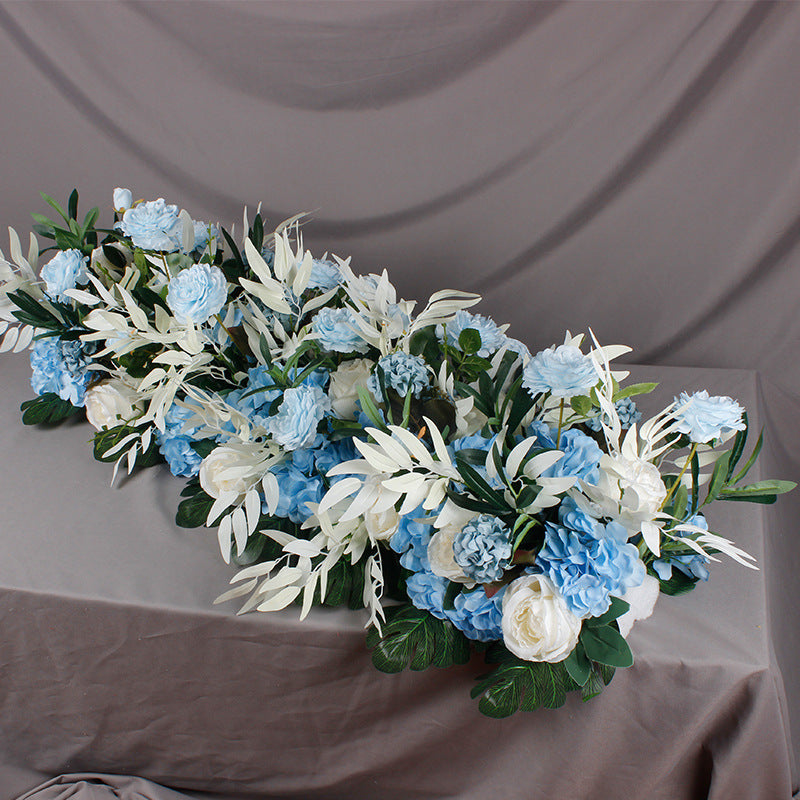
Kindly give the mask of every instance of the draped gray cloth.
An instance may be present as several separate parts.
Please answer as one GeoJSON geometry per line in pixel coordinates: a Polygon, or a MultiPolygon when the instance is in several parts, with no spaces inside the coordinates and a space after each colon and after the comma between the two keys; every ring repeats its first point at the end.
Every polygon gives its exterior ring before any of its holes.
{"type": "MultiPolygon", "coordinates": [[[[752,404],[768,428],[763,474],[798,480],[800,381],[798,297],[800,4],[788,2],[195,2],[29,2],[0,2],[0,60],[3,144],[0,222],[27,232],[30,210],[48,212],[37,191],[62,199],[77,185],[84,209],[100,204],[107,222],[113,186],[130,186],[136,198],[162,197],[228,227],[260,202],[272,223],[307,210],[306,245],[352,257],[358,273],[388,269],[402,296],[421,298],[444,287],[481,291],[481,307],[535,350],[591,326],[602,343],[624,342],[674,390],[709,387],[752,404]],[[664,364],[723,371],[669,370],[664,364]]],[[[23,357],[1,356],[3,472],[1,600],[6,653],[1,657],[0,772],[13,797],[60,772],[129,772],[180,789],[302,797],[482,797],[491,787],[507,796],[585,796],[676,797],[786,797],[791,783],[779,665],[796,731],[800,729],[800,691],[793,676],[798,652],[798,497],[785,497],[768,510],[738,506],[720,511],[719,529],[733,529],[744,548],[754,547],[764,570],[757,576],[728,564],[688,599],[662,599],[656,618],[633,632],[639,660],[596,701],[498,723],[480,719],[466,698],[471,672],[387,677],[371,672],[358,621],[335,613],[299,627],[292,617],[235,619],[210,606],[228,578],[208,534],[176,530],[170,523],[179,487],[162,472],[138,476],[117,491],[107,490],[108,470],[90,460],[87,430],[69,425],[50,436],[20,428],[15,406],[26,397],[23,357]],[[298,669],[291,648],[275,662],[275,644],[297,643],[306,661],[298,669]],[[554,755],[547,740],[570,745],[554,755]]]]}

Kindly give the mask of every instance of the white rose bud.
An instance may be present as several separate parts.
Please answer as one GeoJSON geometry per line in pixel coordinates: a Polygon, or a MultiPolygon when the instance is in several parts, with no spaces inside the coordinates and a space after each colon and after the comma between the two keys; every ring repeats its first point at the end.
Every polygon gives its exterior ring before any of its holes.
{"type": "Polygon", "coordinates": [[[111,379],[100,383],[88,389],[85,395],[85,406],[87,419],[97,431],[115,427],[125,422],[129,422],[143,406],[135,390],[119,380],[111,379]]]}
{"type": "Polygon", "coordinates": [[[524,660],[554,663],[562,660],[575,648],[581,629],[582,621],[570,611],[565,601],[551,581],[545,575],[523,575],[511,583],[505,591],[502,606],[502,628],[505,646],[513,653],[524,660]]]}
{"type": "Polygon", "coordinates": [[[399,515],[395,508],[393,507],[381,512],[368,511],[364,516],[364,522],[368,534],[373,541],[388,540],[398,530],[400,519],[399,515]]]}
{"type": "Polygon", "coordinates": [[[224,493],[233,493],[237,495],[241,495],[247,492],[251,485],[248,479],[251,469],[241,464],[241,456],[234,449],[225,447],[217,447],[202,462],[199,472],[199,479],[202,489],[210,496],[217,499],[224,493]]]}
{"type": "Polygon", "coordinates": [[[334,414],[341,419],[355,419],[357,413],[358,387],[366,387],[368,379],[374,366],[374,362],[368,359],[354,359],[342,363],[331,376],[328,392],[331,401],[334,414]]]}
{"type": "Polygon", "coordinates": [[[132,192],[128,189],[118,187],[114,189],[113,196],[113,203],[115,211],[122,213],[132,206],[133,202],[132,192]]]}

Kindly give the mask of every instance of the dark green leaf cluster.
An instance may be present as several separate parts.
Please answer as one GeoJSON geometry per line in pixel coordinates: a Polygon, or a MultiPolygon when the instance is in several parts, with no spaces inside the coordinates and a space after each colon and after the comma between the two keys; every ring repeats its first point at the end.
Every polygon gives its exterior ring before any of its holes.
{"type": "Polygon", "coordinates": [[[32,214],[35,221],[33,227],[34,231],[43,237],[54,241],[57,249],[64,250],[74,249],[79,250],[88,256],[97,247],[98,236],[94,226],[99,216],[99,210],[96,206],[86,214],[82,222],[78,222],[78,190],[73,190],[69,198],[66,210],[51,197],[45,193],[41,193],[42,198],[56,211],[63,221],[54,221],[44,215],[36,213],[32,214]]]}
{"type": "Polygon", "coordinates": [[[68,400],[62,400],[56,393],[48,392],[21,404],[22,420],[25,425],[48,424],[56,424],[82,410],[72,405],[68,400]]]}

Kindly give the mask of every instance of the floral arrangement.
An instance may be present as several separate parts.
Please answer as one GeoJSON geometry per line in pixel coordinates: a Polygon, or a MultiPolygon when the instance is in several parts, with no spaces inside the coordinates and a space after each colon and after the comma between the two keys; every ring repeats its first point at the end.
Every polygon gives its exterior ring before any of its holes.
{"type": "Polygon", "coordinates": [[[94,429],[94,456],[129,472],[165,460],[173,474],[187,478],[176,520],[182,526],[216,528],[222,558],[240,567],[218,603],[244,597],[242,610],[276,611],[297,603],[301,619],[317,603],[367,609],[368,645],[376,667],[387,672],[466,663],[477,651],[490,666],[472,690],[482,712],[495,717],[563,703],[569,690],[591,697],[634,660],[626,639],[634,621],[649,616],[659,593],[680,594],[708,578],[708,565],[722,553],[750,568],[753,558],[709,528],[703,512],[715,500],[768,503],[795,485],[784,481],[743,482],[761,448],[762,436],[742,466],[749,427],[745,410],[732,398],[684,393],[656,416],[644,421],[632,397],[652,391],[656,384],[620,385],[627,375],[610,363],[630,349],[573,336],[535,355],[491,319],[469,311],[481,298],[459,291],[439,291],[418,312],[414,302],[398,299],[387,274],[357,275],[346,258],[314,257],[304,249],[298,216],[268,233],[260,213],[243,225],[243,236],[196,220],[163,200],[134,202],[130,190],[116,189],[112,228],[97,228],[97,207],[79,221],[77,191],[65,208],[44,194],[57,219],[35,214],[35,232],[53,244],[42,259],[33,233],[27,255],[10,229],[10,261],[0,255],[0,351],[29,349],[35,398],[22,404],[23,423],[53,423],[83,410],[94,429]]]}

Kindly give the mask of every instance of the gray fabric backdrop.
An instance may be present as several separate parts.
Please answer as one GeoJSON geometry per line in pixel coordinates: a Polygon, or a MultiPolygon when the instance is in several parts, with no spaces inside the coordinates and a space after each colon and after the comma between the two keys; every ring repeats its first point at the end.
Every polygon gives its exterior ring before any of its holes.
{"type": "MultiPolygon", "coordinates": [[[[87,205],[108,204],[114,185],[130,186],[136,197],[164,197],[185,206],[194,216],[230,224],[260,201],[275,223],[301,209],[313,212],[306,239],[313,248],[353,256],[357,272],[388,268],[402,295],[421,298],[443,287],[478,290],[486,296],[482,308],[536,349],[590,325],[602,341],[631,344],[636,362],[758,369],[765,415],[773,431],[767,457],[785,479],[799,477],[796,419],[800,394],[798,275],[800,220],[799,4],[762,2],[314,2],[30,2],[0,2],[0,186],[0,222],[27,231],[30,210],[44,211],[39,189],[63,199],[77,185],[87,205]]],[[[767,588],[775,605],[796,595],[800,550],[794,542],[799,503],[792,497],[772,517],[777,573],[767,588]]],[[[786,671],[800,649],[795,616],[777,614],[774,644],[786,671]]],[[[796,711],[797,692],[790,673],[787,686],[796,711]]]]}

